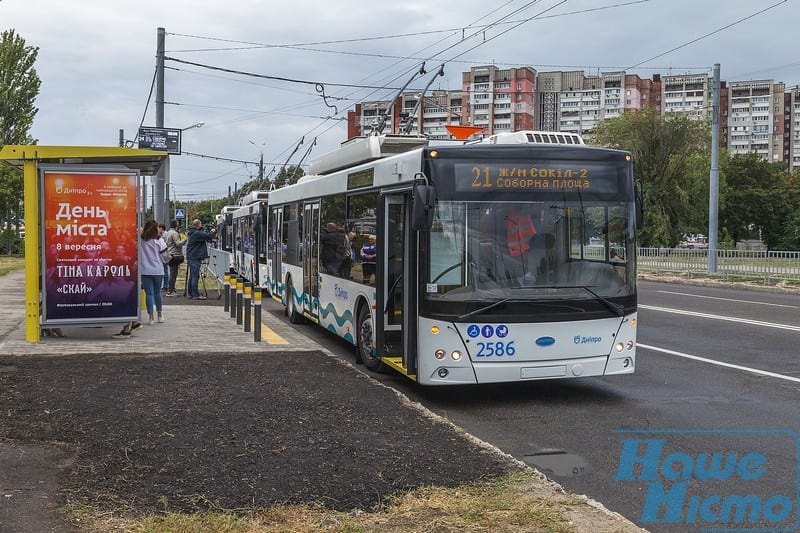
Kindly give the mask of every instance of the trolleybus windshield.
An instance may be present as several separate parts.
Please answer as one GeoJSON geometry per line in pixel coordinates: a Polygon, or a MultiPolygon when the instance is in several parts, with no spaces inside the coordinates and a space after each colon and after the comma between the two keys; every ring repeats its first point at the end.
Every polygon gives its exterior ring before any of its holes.
{"type": "MultiPolygon", "coordinates": [[[[587,309],[576,302],[589,300],[591,309],[617,309],[609,301],[621,306],[635,301],[635,268],[633,260],[634,246],[631,203],[618,201],[588,202],[576,198],[565,200],[504,202],[482,201],[438,201],[423,266],[424,298],[431,309],[460,316],[492,303],[506,300],[518,307],[528,301],[543,305],[577,306],[578,311],[587,309]]],[[[503,305],[486,310],[507,313],[503,305]]]]}

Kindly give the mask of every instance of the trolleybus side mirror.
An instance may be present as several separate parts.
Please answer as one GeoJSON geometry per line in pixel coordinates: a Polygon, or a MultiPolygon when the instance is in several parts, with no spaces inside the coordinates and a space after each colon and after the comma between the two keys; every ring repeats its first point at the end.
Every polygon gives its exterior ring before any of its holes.
{"type": "Polygon", "coordinates": [[[231,213],[227,213],[225,216],[225,225],[227,226],[231,226],[232,224],[232,215],[231,213]]]}
{"type": "Polygon", "coordinates": [[[433,224],[435,204],[436,200],[434,188],[432,186],[424,184],[418,184],[414,186],[412,201],[412,226],[415,231],[430,231],[433,224]]]}

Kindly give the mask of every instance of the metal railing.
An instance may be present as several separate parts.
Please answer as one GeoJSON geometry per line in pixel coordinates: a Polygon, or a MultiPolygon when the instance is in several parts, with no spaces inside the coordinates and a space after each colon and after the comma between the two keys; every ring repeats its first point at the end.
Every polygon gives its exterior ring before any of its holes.
{"type": "Polygon", "coordinates": [[[708,267],[709,253],[715,252],[707,249],[664,248],[637,248],[637,267],[639,272],[670,273],[685,275],[690,278],[694,275],[712,276],[727,280],[732,279],[757,279],[769,283],[781,281],[800,282],[800,252],[790,251],[746,250],[716,250],[717,266],[716,273],[709,274],[708,267]]]}

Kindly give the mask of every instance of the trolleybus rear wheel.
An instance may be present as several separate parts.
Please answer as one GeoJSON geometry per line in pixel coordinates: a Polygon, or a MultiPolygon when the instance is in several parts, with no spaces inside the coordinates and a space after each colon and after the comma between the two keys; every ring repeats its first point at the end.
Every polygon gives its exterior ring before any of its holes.
{"type": "Polygon", "coordinates": [[[301,324],[305,322],[303,315],[297,310],[293,287],[291,280],[290,278],[286,283],[287,303],[286,312],[289,318],[289,321],[294,324],[301,324]]]}
{"type": "Polygon", "coordinates": [[[366,305],[362,305],[358,312],[357,331],[357,359],[361,362],[370,370],[376,372],[381,372],[385,367],[384,363],[376,358],[373,339],[374,337],[374,329],[372,317],[366,305]]]}

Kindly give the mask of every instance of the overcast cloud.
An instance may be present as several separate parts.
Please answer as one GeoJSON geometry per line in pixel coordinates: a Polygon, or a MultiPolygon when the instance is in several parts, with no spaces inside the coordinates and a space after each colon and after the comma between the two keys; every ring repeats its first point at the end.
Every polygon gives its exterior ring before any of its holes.
{"type": "MultiPolygon", "coordinates": [[[[721,63],[722,80],[774,79],[790,86],[800,85],[800,60],[796,53],[799,0],[643,0],[555,0],[495,2],[464,0],[457,2],[336,0],[332,1],[178,0],[122,2],[115,0],[0,0],[0,30],[13,29],[31,45],[40,49],[36,67],[42,82],[32,134],[42,145],[117,145],[120,128],[133,140],[144,113],[144,126],[155,126],[154,97],[146,109],[155,67],[157,27],[165,27],[167,57],[264,75],[325,83],[325,94],[342,119],[357,101],[389,98],[398,90],[425,57],[429,74],[409,88],[421,89],[443,61],[452,59],[433,88],[460,89],[461,74],[472,66],[493,63],[501,68],[530,65],[540,71],[581,69],[591,73],[624,69],[648,79],[653,74],[710,73],[714,63],[721,63]],[[661,54],[746,18],[741,22],[665,55],[661,54]],[[477,30],[510,14],[503,22],[473,36],[477,30]],[[335,85],[390,87],[382,90],[335,85]],[[403,34],[391,39],[364,39],[403,34]]],[[[315,136],[318,141],[309,158],[334,149],[346,136],[345,122],[327,119],[335,115],[311,85],[247,77],[168,61],[165,85],[165,127],[183,128],[202,121],[206,125],[183,133],[183,151],[256,162],[262,147],[268,173],[275,163],[280,168],[303,135],[306,141],[289,163],[297,163],[315,136]]],[[[257,173],[257,167],[185,155],[171,157],[171,179],[179,200],[219,197],[257,173]]]]}

